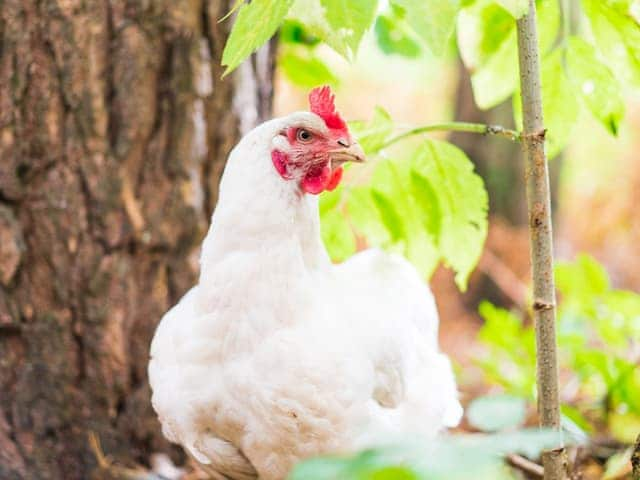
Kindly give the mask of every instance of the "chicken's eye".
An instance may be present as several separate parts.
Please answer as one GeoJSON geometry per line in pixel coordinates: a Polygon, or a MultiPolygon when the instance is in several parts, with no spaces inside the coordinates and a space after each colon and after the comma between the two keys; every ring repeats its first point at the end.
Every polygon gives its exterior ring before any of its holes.
{"type": "Polygon", "coordinates": [[[296,136],[297,140],[303,143],[307,143],[311,141],[313,137],[313,134],[309,131],[305,129],[299,129],[297,132],[296,136]]]}

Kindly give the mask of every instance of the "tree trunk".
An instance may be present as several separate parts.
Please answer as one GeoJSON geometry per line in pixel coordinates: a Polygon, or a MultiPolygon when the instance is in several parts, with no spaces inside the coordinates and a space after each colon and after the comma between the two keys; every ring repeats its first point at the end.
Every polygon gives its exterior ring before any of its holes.
{"type": "Polygon", "coordinates": [[[217,197],[217,185],[227,154],[241,133],[270,114],[273,46],[267,46],[227,80],[221,81],[220,59],[230,22],[217,23],[236,0],[0,0],[0,479],[88,479],[97,465],[87,439],[90,432],[96,433],[106,453],[118,460],[145,462],[150,452],[168,449],[150,406],[146,370],[150,338],[162,314],[194,283],[197,273],[197,249],[217,197]]]}

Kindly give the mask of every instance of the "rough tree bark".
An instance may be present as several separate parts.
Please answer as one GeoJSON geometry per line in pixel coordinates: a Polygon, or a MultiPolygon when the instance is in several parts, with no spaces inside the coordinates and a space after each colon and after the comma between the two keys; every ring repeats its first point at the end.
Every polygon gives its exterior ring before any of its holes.
{"type": "Polygon", "coordinates": [[[194,282],[197,268],[194,255],[217,197],[217,183],[227,155],[240,133],[270,114],[273,47],[265,48],[228,80],[221,81],[219,61],[230,22],[217,23],[235,0],[0,0],[0,479],[88,479],[96,463],[87,439],[89,432],[96,432],[105,451],[116,459],[144,461],[149,452],[167,448],[150,407],[146,373],[148,344],[161,314],[194,282]]]}

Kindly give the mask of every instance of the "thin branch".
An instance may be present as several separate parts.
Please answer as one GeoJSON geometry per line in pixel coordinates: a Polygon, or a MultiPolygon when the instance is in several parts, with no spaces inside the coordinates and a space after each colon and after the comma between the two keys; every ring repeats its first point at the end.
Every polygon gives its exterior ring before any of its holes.
{"type": "Polygon", "coordinates": [[[492,135],[501,136],[513,141],[517,141],[521,138],[519,132],[505,128],[501,126],[462,122],[446,122],[444,123],[432,124],[414,128],[387,140],[381,147],[382,150],[399,141],[412,136],[433,131],[453,131],[475,133],[485,135],[492,135]]]}
{"type": "Polygon", "coordinates": [[[517,468],[525,472],[534,476],[542,478],[544,475],[544,470],[542,466],[528,459],[516,454],[511,454],[507,456],[507,460],[512,466],[517,468]]]}
{"type": "MultiPolygon", "coordinates": [[[[544,149],[546,132],[543,120],[535,0],[529,0],[529,12],[517,21],[517,33],[523,124],[522,143],[526,159],[526,183],[534,298],[533,311],[536,333],[538,408],[541,426],[559,430],[560,422],[555,307],[555,295],[550,195],[547,160],[544,149]]],[[[567,477],[565,449],[561,449],[543,452],[544,480],[563,480],[567,477]]]]}

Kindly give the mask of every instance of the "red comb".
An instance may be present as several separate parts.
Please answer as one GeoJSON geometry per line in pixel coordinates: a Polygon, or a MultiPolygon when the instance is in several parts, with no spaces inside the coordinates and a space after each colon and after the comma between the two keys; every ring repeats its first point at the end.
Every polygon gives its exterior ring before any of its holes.
{"type": "Polygon", "coordinates": [[[334,96],[329,86],[315,87],[309,95],[310,110],[324,120],[328,128],[341,130],[346,128],[346,124],[337,111],[336,112],[334,101],[334,96]]]}

